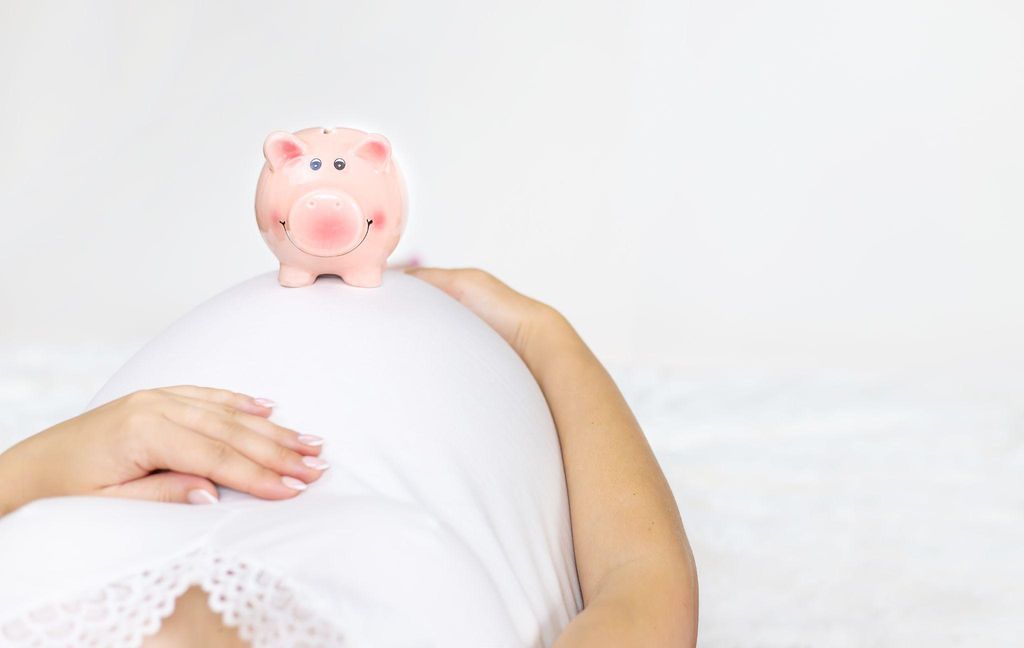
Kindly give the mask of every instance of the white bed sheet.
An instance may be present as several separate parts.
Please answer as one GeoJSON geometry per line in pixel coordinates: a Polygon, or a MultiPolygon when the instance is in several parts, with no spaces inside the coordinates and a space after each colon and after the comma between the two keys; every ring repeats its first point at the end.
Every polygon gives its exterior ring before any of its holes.
{"type": "MultiPolygon", "coordinates": [[[[1024,373],[953,371],[921,373],[784,373],[716,372],[645,367],[619,367],[612,370],[645,427],[680,504],[697,557],[701,582],[701,645],[733,647],[1018,645],[1024,630],[1024,373]]],[[[0,347],[0,449],[78,411],[136,347],[0,347]]]]}

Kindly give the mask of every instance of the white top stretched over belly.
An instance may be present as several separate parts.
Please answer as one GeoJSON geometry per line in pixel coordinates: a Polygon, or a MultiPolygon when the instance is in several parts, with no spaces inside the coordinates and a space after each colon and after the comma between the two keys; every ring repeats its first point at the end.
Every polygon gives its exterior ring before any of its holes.
{"type": "Polygon", "coordinates": [[[381,288],[359,290],[327,276],[305,289],[280,288],[273,274],[258,276],[209,300],[172,325],[121,368],[95,398],[92,407],[139,389],[178,384],[221,387],[276,400],[275,422],[326,439],[322,455],[333,467],[304,493],[288,502],[267,502],[228,490],[218,506],[196,507],[94,498],[65,498],[34,503],[0,521],[0,622],[14,608],[26,610],[56,596],[86,590],[189,550],[239,556],[282,576],[322,614],[340,620],[338,630],[377,645],[547,645],[580,608],[564,479],[557,437],[543,395],[518,356],[484,323],[434,287],[400,273],[388,273],[381,288]]]}

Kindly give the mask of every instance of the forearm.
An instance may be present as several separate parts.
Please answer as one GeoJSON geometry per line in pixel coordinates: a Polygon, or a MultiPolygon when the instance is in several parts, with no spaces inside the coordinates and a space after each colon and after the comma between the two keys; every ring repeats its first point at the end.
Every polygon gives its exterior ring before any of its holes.
{"type": "Polygon", "coordinates": [[[0,454],[0,515],[7,514],[38,499],[57,496],[74,492],[77,487],[70,470],[60,468],[82,462],[82,457],[68,440],[73,437],[80,417],[75,417],[24,439],[0,454]]]}
{"type": "Polygon", "coordinates": [[[673,495],[634,416],[609,375],[565,319],[553,311],[545,315],[546,322],[531,330],[524,357],[548,400],[559,435],[565,469],[576,558],[586,609],[558,642],[559,647],[612,645],[681,646],[695,643],[697,619],[696,570],[673,495]]]}
{"type": "MultiPolygon", "coordinates": [[[[68,488],[66,477],[57,467],[78,460],[73,454],[69,455],[59,444],[47,443],[43,434],[37,434],[22,440],[0,454],[0,515],[5,515],[35,500],[58,495],[68,488]]],[[[56,431],[68,423],[57,425],[44,432],[56,431]]]]}

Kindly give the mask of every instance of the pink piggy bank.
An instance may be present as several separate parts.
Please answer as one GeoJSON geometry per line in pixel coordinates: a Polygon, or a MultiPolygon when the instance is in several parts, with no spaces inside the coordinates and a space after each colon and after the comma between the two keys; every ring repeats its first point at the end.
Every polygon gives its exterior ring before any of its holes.
{"type": "Polygon", "coordinates": [[[310,285],[322,274],[339,275],[346,284],[362,287],[380,286],[386,261],[397,245],[406,222],[407,200],[403,178],[393,159],[390,143],[383,136],[346,128],[310,128],[291,133],[276,130],[267,137],[263,149],[266,161],[258,181],[255,205],[257,224],[265,241],[280,262],[279,282],[282,286],[297,287],[310,285]]]}

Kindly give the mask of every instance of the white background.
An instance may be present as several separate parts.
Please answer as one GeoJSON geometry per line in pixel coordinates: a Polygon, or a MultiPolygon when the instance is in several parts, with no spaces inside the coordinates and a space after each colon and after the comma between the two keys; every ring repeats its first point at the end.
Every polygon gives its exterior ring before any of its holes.
{"type": "Polygon", "coordinates": [[[146,339],[200,300],[275,264],[253,225],[252,202],[263,137],[271,130],[347,124],[389,136],[412,184],[411,227],[396,258],[417,254],[431,265],[479,265],[567,312],[605,359],[685,365],[881,365],[1022,357],[1024,194],[1024,4],[1011,0],[605,2],[442,2],[84,3],[4,2],[0,7],[0,335],[5,343],[103,343],[146,339]]]}
{"type": "Polygon", "coordinates": [[[480,265],[564,310],[611,367],[645,429],[679,502],[700,567],[702,645],[783,648],[798,646],[1013,645],[1021,637],[1024,464],[1024,337],[1024,3],[1017,0],[582,2],[219,2],[0,2],[0,448],[76,413],[135,347],[197,302],[275,264],[255,230],[252,204],[263,139],[270,130],[348,124],[389,136],[412,184],[411,226],[396,259],[417,255],[433,265],[480,265]]]}

